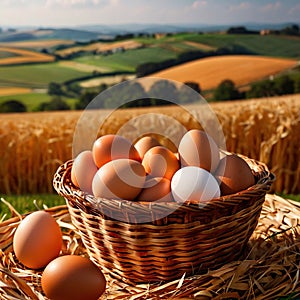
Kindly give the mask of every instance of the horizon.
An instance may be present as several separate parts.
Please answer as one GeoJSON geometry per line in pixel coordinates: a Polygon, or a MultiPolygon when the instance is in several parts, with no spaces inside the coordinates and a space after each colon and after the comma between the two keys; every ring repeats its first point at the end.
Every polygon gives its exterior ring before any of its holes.
{"type": "Polygon", "coordinates": [[[52,29],[66,29],[83,30],[92,31],[91,28],[94,27],[106,27],[112,29],[116,28],[117,29],[122,26],[138,26],[142,27],[151,26],[155,27],[156,26],[160,27],[165,26],[172,26],[180,28],[195,28],[199,29],[225,27],[244,26],[248,28],[247,26],[267,27],[267,26],[274,27],[282,28],[282,26],[296,24],[300,26],[300,22],[286,21],[288,22],[251,22],[243,21],[245,22],[231,23],[214,24],[204,23],[162,23],[158,22],[156,23],[152,22],[146,23],[141,22],[123,23],[106,24],[104,23],[84,24],[72,25],[15,25],[1,25],[0,23],[0,27],[3,30],[14,29],[22,31],[37,29],[43,30],[52,29]]]}
{"type": "Polygon", "coordinates": [[[300,2],[296,0],[282,1],[284,0],[267,0],[263,3],[259,0],[248,1],[232,0],[167,0],[163,1],[157,0],[150,1],[144,0],[33,0],[28,1],[24,0],[3,0],[0,13],[0,26],[5,28],[14,27],[18,28],[23,27],[55,27],[106,26],[117,26],[135,24],[141,25],[212,26],[252,24],[272,24],[293,23],[300,24],[300,2]]]}

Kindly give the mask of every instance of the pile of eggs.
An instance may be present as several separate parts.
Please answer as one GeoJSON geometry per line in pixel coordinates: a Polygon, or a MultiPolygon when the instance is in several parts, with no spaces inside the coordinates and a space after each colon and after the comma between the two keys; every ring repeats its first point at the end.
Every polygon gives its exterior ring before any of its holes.
{"type": "Polygon", "coordinates": [[[77,155],[73,163],[71,171],[71,182],[83,191],[94,196],[109,199],[122,199],[145,202],[153,201],[164,202],[175,201],[182,204],[187,201],[198,202],[207,202],[214,198],[239,192],[255,184],[255,179],[249,166],[240,156],[233,154],[225,154],[219,148],[215,142],[205,131],[194,129],[186,132],[181,139],[176,154],[161,144],[154,138],[150,136],[144,136],[134,143],[119,135],[110,134],[99,137],[94,143],[91,150],[84,151],[77,155]]]}
{"type": "MultiPolygon", "coordinates": [[[[74,159],[71,171],[71,182],[83,191],[92,195],[108,199],[122,199],[145,202],[155,201],[184,203],[185,201],[202,202],[207,202],[216,197],[236,193],[255,184],[255,179],[249,166],[240,156],[233,154],[224,154],[210,136],[203,131],[194,129],[185,133],[180,142],[176,153],[159,143],[155,138],[148,136],[143,137],[133,144],[124,137],[117,135],[106,135],[99,138],[95,141],[91,150],[83,151],[74,159]]],[[[52,215],[45,211],[38,211],[30,214],[21,221],[15,232],[13,240],[13,249],[18,260],[27,268],[42,270],[41,285],[46,297],[52,300],[71,299],[97,300],[106,290],[106,280],[100,269],[88,258],[76,255],[62,255],[63,241],[61,229],[52,215]]]]}
{"type": "Polygon", "coordinates": [[[106,286],[106,280],[102,272],[89,258],[77,255],[63,255],[63,239],[60,227],[53,216],[47,212],[43,210],[33,212],[25,217],[20,223],[14,234],[13,241],[13,249],[18,261],[28,268],[42,271],[41,282],[42,289],[49,300],[60,300],[64,299],[80,300],[84,299],[89,300],[97,300],[105,292],[106,286]]]}

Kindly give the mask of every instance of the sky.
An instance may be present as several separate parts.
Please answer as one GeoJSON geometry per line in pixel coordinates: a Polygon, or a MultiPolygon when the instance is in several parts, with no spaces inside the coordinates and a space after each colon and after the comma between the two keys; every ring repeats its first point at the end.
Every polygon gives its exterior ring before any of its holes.
{"type": "Polygon", "coordinates": [[[300,23],[300,0],[248,0],[243,1],[235,0],[0,0],[0,26],[52,26],[56,27],[101,24],[105,25],[129,23],[176,24],[206,24],[211,25],[240,24],[248,22],[263,23],[272,23],[291,22],[300,23]]]}

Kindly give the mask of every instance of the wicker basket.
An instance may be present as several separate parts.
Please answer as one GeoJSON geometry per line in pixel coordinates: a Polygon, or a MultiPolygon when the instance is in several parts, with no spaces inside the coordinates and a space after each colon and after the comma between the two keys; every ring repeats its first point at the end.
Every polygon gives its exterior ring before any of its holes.
{"type": "Polygon", "coordinates": [[[80,235],[90,257],[93,261],[116,278],[129,283],[166,281],[178,278],[184,274],[189,275],[205,272],[209,269],[214,269],[226,263],[240,258],[247,243],[257,224],[265,197],[275,177],[263,163],[241,156],[249,165],[256,179],[256,184],[248,189],[235,194],[217,198],[202,207],[194,203],[186,203],[182,206],[175,203],[145,203],[123,200],[111,200],[93,197],[82,192],[71,183],[70,175],[73,161],[71,160],[60,166],[55,174],[53,183],[57,192],[65,198],[71,217],[72,222],[80,235]],[[172,211],[167,217],[166,211],[172,211]],[[142,223],[150,218],[150,222],[142,223]]]}

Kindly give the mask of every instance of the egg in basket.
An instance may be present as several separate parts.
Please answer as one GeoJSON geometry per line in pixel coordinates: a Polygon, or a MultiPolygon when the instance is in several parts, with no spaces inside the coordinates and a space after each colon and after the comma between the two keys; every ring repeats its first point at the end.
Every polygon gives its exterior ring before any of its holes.
{"type": "Polygon", "coordinates": [[[248,241],[257,224],[265,195],[269,190],[274,177],[265,164],[241,155],[221,150],[210,135],[203,130],[193,129],[186,132],[181,138],[176,152],[169,149],[152,136],[143,136],[133,143],[121,135],[109,134],[98,137],[89,150],[82,151],[72,160],[68,161],[59,167],[54,177],[54,187],[66,200],[73,224],[80,235],[92,261],[118,279],[128,282],[150,282],[172,280],[181,276],[185,273],[189,275],[201,273],[241,257],[248,241]]]}

